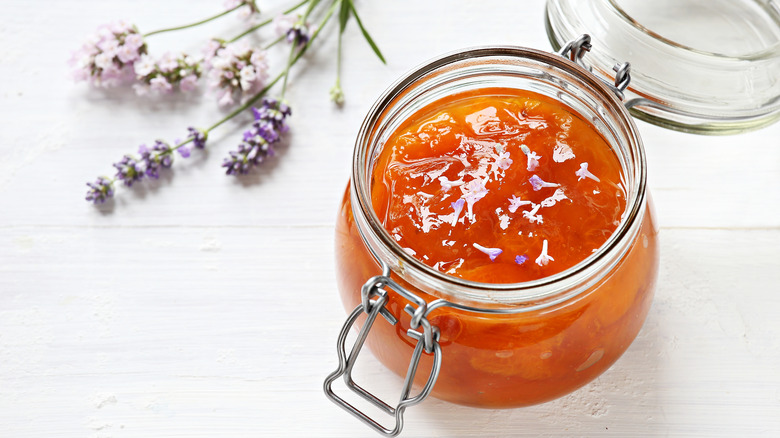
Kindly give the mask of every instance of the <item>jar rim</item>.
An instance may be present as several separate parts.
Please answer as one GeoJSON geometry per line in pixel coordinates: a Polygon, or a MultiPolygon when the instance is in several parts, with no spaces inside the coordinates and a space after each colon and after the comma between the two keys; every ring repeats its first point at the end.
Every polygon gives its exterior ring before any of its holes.
{"type": "Polygon", "coordinates": [[[466,301],[486,303],[520,305],[541,302],[562,302],[577,295],[585,289],[572,289],[571,284],[582,284],[584,280],[605,269],[604,264],[609,255],[627,248],[626,242],[636,230],[643,217],[646,200],[646,161],[644,149],[637,128],[622,101],[605,82],[578,64],[556,54],[536,49],[507,45],[503,46],[480,46],[454,51],[432,59],[409,71],[384,91],[371,108],[363,121],[356,140],[350,186],[353,213],[362,240],[381,267],[389,263],[387,258],[394,259],[389,264],[390,269],[411,283],[447,301],[466,301]],[[632,169],[623,168],[624,173],[633,169],[635,183],[627,197],[626,209],[617,228],[597,251],[568,269],[547,277],[520,283],[485,283],[468,280],[443,273],[426,265],[409,254],[394,240],[384,227],[373,208],[369,185],[365,170],[369,158],[368,153],[376,139],[371,137],[384,112],[394,103],[430,75],[463,62],[473,62],[491,58],[500,58],[505,61],[535,61],[575,77],[614,109],[618,122],[625,130],[634,159],[632,169]],[[378,250],[371,245],[380,245],[378,250]]]}
{"type": "MultiPolygon", "coordinates": [[[[684,51],[690,52],[715,58],[729,59],[736,61],[749,61],[772,58],[780,56],[780,42],[764,47],[763,49],[738,55],[730,55],[723,53],[698,49],[682,43],[678,42],[666,37],[642,24],[614,0],[607,0],[607,6],[622,19],[639,31],[662,43],[684,51]]],[[[774,6],[776,3],[770,3],[774,6]]],[[[777,13],[780,14],[780,9],[777,13]]]]}

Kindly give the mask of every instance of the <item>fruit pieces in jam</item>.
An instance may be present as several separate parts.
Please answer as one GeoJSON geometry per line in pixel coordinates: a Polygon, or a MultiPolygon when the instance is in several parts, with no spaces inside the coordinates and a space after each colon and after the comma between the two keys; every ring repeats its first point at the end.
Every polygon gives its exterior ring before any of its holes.
{"type": "Polygon", "coordinates": [[[507,89],[483,89],[476,92],[458,94],[436,102],[420,111],[397,130],[385,144],[373,170],[372,198],[375,211],[387,230],[406,251],[425,264],[442,272],[473,281],[493,283],[517,283],[550,276],[573,266],[595,252],[616,229],[625,210],[626,199],[620,164],[613,151],[592,125],[569,112],[560,102],[530,92],[507,89]]]}

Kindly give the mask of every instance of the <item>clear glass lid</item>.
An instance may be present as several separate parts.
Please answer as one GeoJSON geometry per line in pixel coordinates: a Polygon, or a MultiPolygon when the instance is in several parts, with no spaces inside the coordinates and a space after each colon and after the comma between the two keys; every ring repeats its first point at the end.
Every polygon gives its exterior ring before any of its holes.
{"type": "Polygon", "coordinates": [[[582,34],[591,34],[593,47],[584,59],[598,75],[613,76],[613,65],[626,61],[631,63],[631,82],[626,94],[626,100],[636,99],[631,112],[634,116],[658,125],[689,132],[708,134],[725,134],[742,132],[768,125],[780,119],[780,0],[547,0],[546,23],[548,36],[556,51],[582,34]]]}

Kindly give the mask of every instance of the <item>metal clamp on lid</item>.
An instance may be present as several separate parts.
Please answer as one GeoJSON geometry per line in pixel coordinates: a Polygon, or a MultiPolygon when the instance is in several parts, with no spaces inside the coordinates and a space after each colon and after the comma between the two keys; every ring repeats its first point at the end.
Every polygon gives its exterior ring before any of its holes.
{"type": "MultiPolygon", "coordinates": [[[[592,72],[592,67],[586,64],[582,60],[583,56],[592,48],[590,35],[584,33],[576,39],[565,44],[558,53],[562,57],[567,58],[589,71],[592,72]]],[[[622,101],[624,98],[624,92],[628,86],[631,80],[630,72],[631,68],[630,63],[625,62],[614,65],[612,70],[616,72],[614,84],[603,80],[622,101]]]]}
{"type": "Polygon", "coordinates": [[[337,369],[326,378],[323,386],[326,396],[343,409],[384,435],[397,436],[403,428],[403,414],[406,408],[422,401],[429,395],[438,377],[441,367],[441,349],[439,343],[439,330],[426,319],[427,303],[423,299],[405,289],[390,278],[389,268],[385,267],[382,275],[371,278],[361,289],[362,301],[349,315],[338,337],[337,346],[339,365],[337,369]],[[392,326],[399,322],[386,308],[388,293],[388,288],[417,306],[407,304],[404,309],[412,318],[406,334],[417,341],[412,356],[401,393],[399,403],[393,408],[355,383],[352,377],[352,372],[358,356],[378,315],[382,315],[392,326]],[[332,383],[343,374],[346,387],[396,419],[393,429],[385,427],[334,393],[332,389],[332,383]],[[433,355],[433,364],[430,375],[425,385],[416,396],[409,396],[423,351],[433,355]],[[347,358],[345,344],[349,331],[359,316],[364,312],[368,315],[352,348],[347,358]],[[422,326],[422,333],[416,330],[422,326]]]}

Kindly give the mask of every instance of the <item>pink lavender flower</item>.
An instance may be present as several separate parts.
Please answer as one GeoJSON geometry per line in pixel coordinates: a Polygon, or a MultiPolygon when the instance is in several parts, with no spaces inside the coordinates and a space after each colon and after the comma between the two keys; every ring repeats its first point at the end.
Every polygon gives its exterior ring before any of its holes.
{"type": "Polygon", "coordinates": [[[90,188],[88,191],[85,199],[94,203],[95,204],[102,204],[109,198],[113,197],[114,193],[113,185],[112,181],[105,177],[98,177],[94,183],[86,183],[90,188]]]}
{"type": "Polygon", "coordinates": [[[192,73],[185,76],[179,83],[179,89],[183,92],[187,93],[193,91],[197,88],[197,82],[199,78],[199,74],[192,73]]]}
{"type": "Polygon", "coordinates": [[[537,214],[541,206],[540,204],[534,204],[532,210],[528,211],[523,211],[523,216],[528,219],[530,223],[543,223],[543,217],[537,214]]]}
{"type": "Polygon", "coordinates": [[[259,13],[259,9],[256,4],[255,0],[227,0],[223,3],[226,10],[232,10],[241,7],[239,13],[242,18],[246,20],[251,18],[255,14],[259,13]]]}
{"type": "MultiPolygon", "coordinates": [[[[150,90],[159,94],[166,94],[172,91],[172,86],[166,78],[161,76],[157,76],[149,80],[149,90],[150,90]]],[[[139,94],[146,94],[140,91],[142,88],[135,88],[139,94]]]]}
{"type": "Polygon", "coordinates": [[[144,170],[138,161],[133,157],[129,155],[125,155],[119,162],[112,164],[117,170],[116,179],[122,181],[125,186],[130,187],[136,182],[141,180],[144,176],[144,170]]]}
{"type": "Polygon", "coordinates": [[[74,68],[73,76],[76,81],[89,81],[93,86],[104,87],[113,87],[132,78],[133,64],[148,51],[142,36],[134,26],[124,22],[118,22],[113,24],[100,26],[93,36],[78,50],[73,53],[69,64],[74,68]]]}
{"type": "Polygon", "coordinates": [[[487,195],[488,191],[483,180],[476,178],[461,187],[465,201],[467,205],[467,212],[469,219],[473,222],[474,220],[473,205],[478,201],[487,195]]]}
{"type": "Polygon", "coordinates": [[[521,145],[521,150],[526,154],[527,158],[527,171],[533,171],[537,168],[539,164],[538,160],[542,157],[533,152],[525,145],[521,145]]]}
{"type": "Polygon", "coordinates": [[[494,155],[495,161],[489,165],[494,178],[498,179],[500,170],[506,170],[512,165],[513,161],[510,157],[509,152],[504,151],[494,155]]]}
{"type": "Polygon", "coordinates": [[[553,154],[553,161],[560,163],[570,159],[575,158],[575,155],[570,147],[567,145],[558,141],[554,149],[553,154]]]}
{"type": "Polygon", "coordinates": [[[534,175],[528,180],[532,185],[534,191],[538,191],[544,188],[552,188],[559,187],[559,184],[546,182],[536,175],[534,175]]]}
{"type": "Polygon", "coordinates": [[[274,153],[272,144],[278,142],[282,134],[288,131],[288,127],[285,122],[286,118],[291,115],[291,109],[286,103],[265,97],[260,108],[253,108],[255,120],[250,130],[244,132],[243,139],[236,151],[231,151],[229,157],[224,159],[222,166],[226,168],[226,174],[231,175],[248,173],[252,169],[274,153]]]}
{"type": "Polygon", "coordinates": [[[137,94],[146,95],[152,92],[159,94],[169,94],[176,86],[183,92],[188,92],[194,90],[202,73],[201,59],[183,54],[175,56],[170,53],[166,53],[156,61],[148,55],[143,56],[134,64],[134,69],[138,83],[133,86],[137,94]]]}
{"type": "Polygon", "coordinates": [[[505,170],[509,168],[513,162],[513,161],[510,157],[510,156],[509,152],[503,152],[498,155],[498,156],[496,160],[496,166],[500,169],[505,170]]]}
{"type": "Polygon", "coordinates": [[[473,247],[484,253],[488,255],[491,261],[495,261],[495,260],[503,251],[502,249],[496,248],[491,248],[485,247],[476,243],[473,243],[473,247]]]}
{"type": "Polygon", "coordinates": [[[223,41],[216,39],[211,39],[202,50],[203,54],[204,62],[207,68],[211,68],[211,61],[216,55],[219,50],[225,47],[225,45],[223,41]]]}
{"type": "Polygon", "coordinates": [[[216,91],[219,105],[229,105],[234,103],[236,98],[241,98],[253,95],[260,91],[268,78],[268,65],[266,51],[252,48],[245,42],[240,42],[227,45],[217,49],[214,55],[208,62],[210,87],[216,91]]]}
{"type": "Polygon", "coordinates": [[[510,199],[509,197],[510,204],[508,208],[509,212],[514,213],[516,212],[518,208],[524,205],[531,204],[532,204],[532,201],[528,200],[523,200],[520,198],[513,195],[510,199]]]}
{"type": "Polygon", "coordinates": [[[299,46],[304,45],[308,42],[311,36],[311,27],[309,23],[304,23],[302,17],[299,15],[280,15],[274,18],[274,24],[277,32],[280,36],[285,35],[286,39],[289,43],[294,43],[299,46]]]}
{"type": "Polygon", "coordinates": [[[445,176],[442,176],[438,178],[438,179],[442,187],[442,190],[447,191],[453,187],[462,185],[463,183],[462,179],[451,181],[445,176]]]}
{"type": "Polygon", "coordinates": [[[465,201],[463,198],[460,198],[456,201],[451,203],[451,206],[453,209],[451,225],[455,226],[457,222],[464,205],[465,201]]]}
{"type": "Polygon", "coordinates": [[[588,169],[588,162],[584,162],[580,164],[580,169],[575,172],[576,176],[578,176],[578,181],[587,178],[589,178],[597,182],[600,182],[600,179],[591,173],[588,169]]]}
{"type": "Polygon", "coordinates": [[[556,203],[569,198],[567,197],[562,189],[558,188],[554,193],[554,194],[547,198],[543,200],[540,205],[543,207],[553,207],[556,203]]]}
{"type": "Polygon", "coordinates": [[[543,266],[547,265],[550,261],[554,261],[554,258],[548,255],[547,250],[548,252],[548,241],[545,239],[543,242],[543,246],[542,251],[539,257],[535,261],[539,266],[543,266]]]}
{"type": "Polygon", "coordinates": [[[158,139],[150,150],[146,145],[139,146],[139,153],[144,164],[145,168],[145,173],[148,177],[157,179],[159,176],[159,170],[162,168],[170,168],[173,163],[172,148],[166,143],[158,139]]]}

